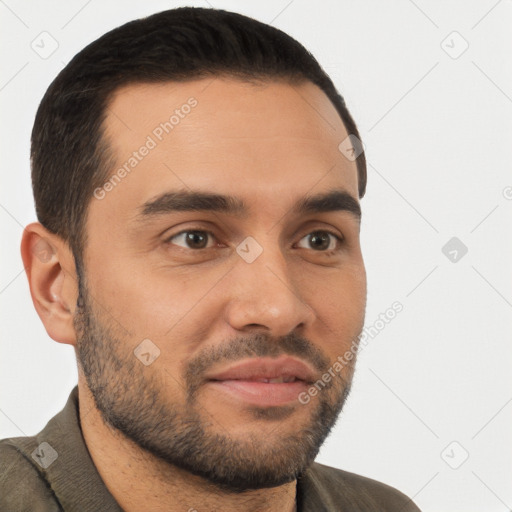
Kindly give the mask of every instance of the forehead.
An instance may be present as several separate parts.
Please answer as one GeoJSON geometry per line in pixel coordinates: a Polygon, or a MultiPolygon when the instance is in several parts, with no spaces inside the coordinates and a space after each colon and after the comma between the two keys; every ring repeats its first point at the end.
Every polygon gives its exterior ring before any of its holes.
{"type": "Polygon", "coordinates": [[[348,134],[335,108],[325,94],[309,81],[298,85],[274,81],[256,84],[218,77],[186,82],[154,84],[136,84],[121,88],[114,94],[107,108],[105,132],[115,158],[115,164],[110,173],[112,183],[102,201],[92,201],[91,210],[98,209],[106,215],[113,208],[119,218],[134,212],[137,207],[165,191],[193,189],[237,196],[247,204],[281,205],[282,210],[287,208],[287,202],[310,193],[342,188],[357,198],[357,170],[355,162],[348,160],[337,148],[348,134]]]}

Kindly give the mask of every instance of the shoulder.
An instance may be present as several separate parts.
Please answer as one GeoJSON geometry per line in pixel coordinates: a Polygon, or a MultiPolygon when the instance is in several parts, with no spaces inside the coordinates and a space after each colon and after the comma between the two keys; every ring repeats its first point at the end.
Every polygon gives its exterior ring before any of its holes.
{"type": "Polygon", "coordinates": [[[51,489],[41,473],[36,466],[27,450],[34,441],[31,437],[21,438],[0,439],[0,511],[5,512],[58,512],[62,510],[58,504],[51,489]]]}
{"type": "Polygon", "coordinates": [[[414,502],[403,493],[388,485],[366,477],[320,464],[314,462],[303,477],[308,480],[307,491],[311,491],[319,497],[322,501],[330,504],[335,510],[342,507],[346,507],[350,510],[365,511],[376,510],[383,511],[420,512],[414,502]]]}

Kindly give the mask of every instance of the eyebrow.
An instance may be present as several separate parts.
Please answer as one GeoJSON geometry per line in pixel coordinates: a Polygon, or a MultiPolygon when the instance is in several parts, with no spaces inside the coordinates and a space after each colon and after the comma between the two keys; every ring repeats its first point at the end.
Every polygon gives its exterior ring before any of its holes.
{"type": "MultiPolygon", "coordinates": [[[[234,196],[188,190],[167,192],[144,203],[140,208],[140,212],[137,216],[137,220],[143,221],[155,217],[171,213],[187,211],[209,211],[247,217],[249,210],[245,202],[241,199],[234,196]]],[[[361,209],[358,201],[349,193],[341,189],[336,189],[311,196],[305,196],[298,200],[291,211],[296,214],[319,213],[338,211],[345,211],[351,213],[359,222],[361,218],[361,209]]]]}
{"type": "Polygon", "coordinates": [[[241,199],[225,195],[195,191],[177,191],[175,192],[167,192],[143,204],[141,208],[141,212],[138,217],[146,218],[175,212],[188,211],[212,211],[235,215],[246,215],[248,210],[247,206],[241,199]]]}
{"type": "Polygon", "coordinates": [[[297,213],[318,213],[338,211],[345,211],[351,213],[359,222],[362,215],[359,203],[352,195],[345,191],[336,189],[325,193],[321,193],[313,196],[307,196],[298,201],[293,210],[297,213]]]}

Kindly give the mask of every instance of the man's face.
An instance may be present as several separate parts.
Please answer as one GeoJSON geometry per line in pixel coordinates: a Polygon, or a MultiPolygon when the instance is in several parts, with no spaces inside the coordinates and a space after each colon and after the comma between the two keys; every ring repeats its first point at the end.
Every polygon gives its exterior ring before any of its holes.
{"type": "Polygon", "coordinates": [[[333,106],[319,88],[309,83],[297,86],[274,82],[258,85],[218,78],[179,83],[128,86],[118,91],[108,107],[105,128],[116,160],[110,185],[97,189],[89,204],[81,307],[76,311],[77,351],[87,383],[106,422],[159,458],[231,489],[257,488],[291,481],[312,462],[337,417],[350,388],[354,361],[333,371],[333,364],[354,344],[363,326],[366,289],[365,272],[360,248],[357,209],[358,188],[356,166],[337,149],[348,134],[333,106]],[[192,193],[233,196],[234,202],[203,198],[191,211],[192,193]],[[301,209],[300,201],[333,192],[341,194],[301,209]],[[314,394],[307,391],[330,369],[330,375],[314,394]]]}

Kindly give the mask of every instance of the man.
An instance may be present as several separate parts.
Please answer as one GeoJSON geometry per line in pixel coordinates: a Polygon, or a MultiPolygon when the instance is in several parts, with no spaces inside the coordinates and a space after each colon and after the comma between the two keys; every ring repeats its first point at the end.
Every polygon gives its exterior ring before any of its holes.
{"type": "Polygon", "coordinates": [[[329,78],[306,50],[283,32],[237,14],[209,9],[181,8],[131,22],[99,38],[76,56],[51,84],[38,110],[32,136],[33,188],[39,222],[25,227],[21,250],[35,307],[52,339],[75,346],[80,378],[65,407],[37,436],[2,440],[1,510],[88,511],[418,511],[412,501],[395,489],[369,479],[314,463],[318,450],[332,428],[349,393],[355,362],[354,354],[364,321],[366,278],[359,240],[360,204],[366,185],[366,167],[356,126],[329,78]]]}

